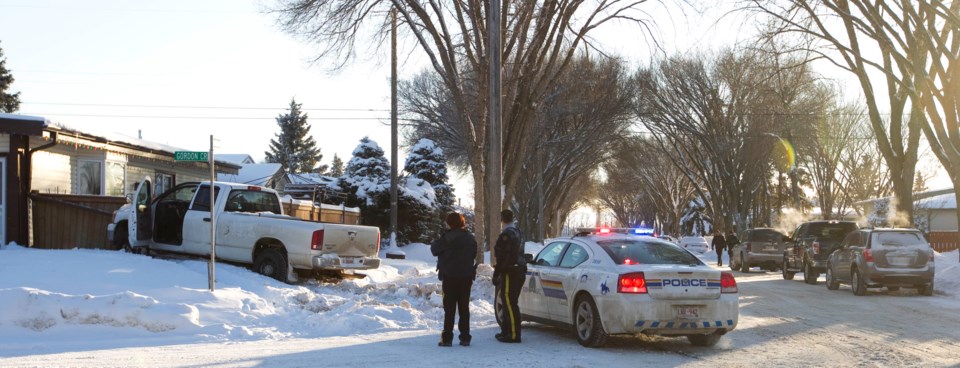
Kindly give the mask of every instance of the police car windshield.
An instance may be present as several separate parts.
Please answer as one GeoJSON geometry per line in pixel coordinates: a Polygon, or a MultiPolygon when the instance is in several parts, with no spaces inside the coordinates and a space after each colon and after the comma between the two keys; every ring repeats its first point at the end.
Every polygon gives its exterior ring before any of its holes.
{"type": "Polygon", "coordinates": [[[617,264],[668,264],[691,265],[700,265],[703,263],[699,259],[688,252],[677,246],[669,243],[650,241],[644,241],[637,239],[611,239],[597,241],[597,243],[613,260],[617,264]]]}

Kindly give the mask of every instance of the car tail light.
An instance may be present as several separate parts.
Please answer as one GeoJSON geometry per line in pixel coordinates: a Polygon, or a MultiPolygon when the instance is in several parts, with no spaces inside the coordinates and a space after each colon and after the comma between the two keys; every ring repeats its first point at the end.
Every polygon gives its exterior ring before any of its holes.
{"type": "Polygon", "coordinates": [[[732,273],[728,272],[721,272],[721,293],[738,293],[738,289],[736,281],[732,273]]]}
{"type": "Polygon", "coordinates": [[[317,230],[313,232],[311,243],[311,250],[322,250],[323,246],[324,234],[324,230],[320,229],[322,230],[317,230]]]}
{"type": "Polygon", "coordinates": [[[816,241],[812,243],[813,254],[816,255],[820,253],[820,243],[816,241]]]}
{"type": "Polygon", "coordinates": [[[636,273],[632,273],[624,274],[619,276],[617,292],[621,293],[640,294],[647,294],[647,289],[644,275],[641,271],[636,273]]]}
{"type": "Polygon", "coordinates": [[[869,248],[863,250],[863,257],[866,263],[867,262],[874,262],[874,258],[871,253],[869,248]]]}

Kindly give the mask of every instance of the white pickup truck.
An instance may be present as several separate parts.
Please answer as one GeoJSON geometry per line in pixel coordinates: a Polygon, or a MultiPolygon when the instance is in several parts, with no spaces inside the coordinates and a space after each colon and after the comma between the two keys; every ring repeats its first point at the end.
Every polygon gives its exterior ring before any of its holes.
{"type": "MultiPolygon", "coordinates": [[[[283,214],[280,199],[276,191],[264,187],[222,182],[214,182],[214,209],[216,226],[215,257],[221,260],[251,265],[256,272],[283,281],[292,281],[294,272],[299,274],[329,271],[341,273],[346,270],[378,269],[381,261],[378,257],[380,233],[377,227],[310,222],[283,214]]],[[[209,257],[211,249],[210,182],[194,182],[180,184],[153,198],[149,177],[140,184],[131,204],[124,205],[115,213],[113,221],[107,228],[108,238],[112,243],[138,253],[148,253],[152,250],[189,254],[209,257]]]]}

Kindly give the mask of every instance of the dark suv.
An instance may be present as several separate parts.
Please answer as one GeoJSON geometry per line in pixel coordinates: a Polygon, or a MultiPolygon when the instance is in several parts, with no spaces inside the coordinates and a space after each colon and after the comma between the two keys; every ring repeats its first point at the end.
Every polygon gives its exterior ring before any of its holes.
{"type": "Polygon", "coordinates": [[[855,231],[847,235],[840,245],[829,257],[826,272],[826,287],[831,290],[837,290],[840,283],[850,284],[855,295],[860,296],[865,295],[867,287],[885,287],[893,292],[901,287],[916,288],[919,294],[926,296],[932,295],[935,269],[934,264],[934,253],[920,231],[915,229],[872,229],[855,231]]]}
{"type": "Polygon", "coordinates": [[[859,230],[858,223],[851,221],[811,221],[800,224],[793,233],[787,246],[784,251],[782,270],[784,279],[792,280],[796,272],[804,272],[804,281],[808,284],[816,284],[820,274],[826,270],[827,259],[832,252],[839,247],[840,243],[850,232],[859,230]]]}

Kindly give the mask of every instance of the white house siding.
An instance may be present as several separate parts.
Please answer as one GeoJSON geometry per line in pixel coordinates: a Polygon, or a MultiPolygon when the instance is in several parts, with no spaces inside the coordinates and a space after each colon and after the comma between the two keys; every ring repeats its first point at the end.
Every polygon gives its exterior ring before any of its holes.
{"type": "Polygon", "coordinates": [[[954,209],[945,209],[941,210],[930,210],[930,231],[957,231],[958,227],[958,223],[956,213],[954,209]]]}
{"type": "Polygon", "coordinates": [[[4,153],[9,152],[9,135],[5,134],[0,134],[0,152],[4,153]]]}
{"type": "Polygon", "coordinates": [[[193,181],[200,181],[209,180],[209,169],[206,164],[186,163],[188,162],[179,163],[168,161],[160,161],[131,156],[128,161],[127,172],[128,183],[127,188],[130,194],[138,183],[145,177],[149,177],[153,180],[156,180],[157,171],[175,175],[175,184],[193,181]]]}

